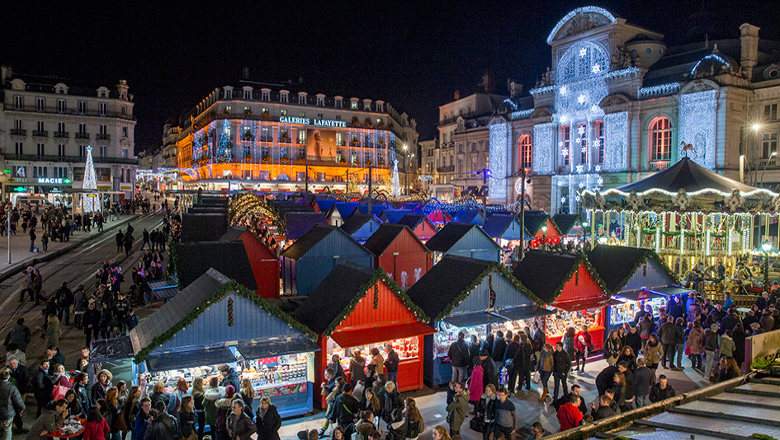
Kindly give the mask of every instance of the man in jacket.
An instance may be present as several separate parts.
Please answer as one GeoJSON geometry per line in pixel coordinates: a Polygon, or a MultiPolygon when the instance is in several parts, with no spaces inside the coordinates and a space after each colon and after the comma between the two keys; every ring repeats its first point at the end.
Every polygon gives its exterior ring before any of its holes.
{"type": "Polygon", "coordinates": [[[54,294],[56,300],[57,312],[57,316],[61,323],[65,325],[70,325],[70,308],[73,304],[74,299],[72,291],[67,286],[67,282],[64,281],[59,289],[57,289],[54,294]]]}
{"type": "Polygon", "coordinates": [[[563,344],[559,341],[555,347],[555,351],[553,354],[553,360],[554,364],[553,369],[554,384],[553,399],[555,401],[558,397],[559,386],[562,382],[563,388],[563,394],[568,393],[567,379],[569,371],[571,368],[571,360],[568,354],[563,349],[563,344]]]}
{"type": "MultiPolygon", "coordinates": [[[[468,407],[469,394],[465,387],[464,382],[457,382],[455,389],[456,394],[454,400],[447,405],[446,409],[450,415],[450,432],[451,438],[459,434],[461,426],[465,419],[467,413],[468,407]]],[[[387,400],[382,411],[384,421],[388,421],[384,416],[387,412],[387,400]]]]}
{"type": "Polygon", "coordinates": [[[461,331],[458,335],[458,340],[451,344],[448,350],[448,356],[451,362],[453,372],[452,375],[452,381],[459,382],[465,382],[468,378],[468,365],[469,361],[468,357],[469,349],[464,339],[465,337],[465,333],[461,331]]]}
{"type": "Polygon", "coordinates": [[[531,373],[534,369],[534,365],[533,358],[535,354],[534,349],[531,343],[525,335],[521,333],[521,339],[519,355],[521,355],[523,360],[520,375],[520,383],[518,389],[522,389],[524,383],[525,383],[527,391],[530,391],[531,379],[531,373]]]}
{"type": "Polygon", "coordinates": [[[14,385],[9,382],[11,375],[9,369],[2,369],[0,372],[0,440],[11,440],[12,436],[12,425],[17,416],[20,416],[25,407],[23,400],[19,391],[14,385]]]}
{"type": "Polygon", "coordinates": [[[769,309],[764,309],[759,323],[764,332],[768,332],[773,331],[775,326],[774,320],[769,309]]]}
{"type": "Polygon", "coordinates": [[[614,383],[614,375],[619,369],[615,366],[606,366],[597,376],[595,382],[597,389],[599,395],[603,395],[607,389],[611,389],[614,383]]]}
{"type": "Polygon", "coordinates": [[[671,398],[676,396],[674,389],[668,383],[667,379],[665,375],[659,375],[659,382],[652,386],[649,397],[650,401],[654,403],[671,398]]]}
{"type": "Polygon", "coordinates": [[[712,371],[712,367],[715,357],[715,352],[717,351],[719,343],[718,338],[718,324],[712,324],[710,328],[705,330],[704,339],[704,347],[706,355],[705,372],[705,378],[709,378],[712,371]]]}
{"type": "Polygon", "coordinates": [[[52,433],[59,429],[64,422],[67,412],[68,405],[67,400],[63,399],[54,402],[54,409],[49,409],[43,410],[41,415],[35,420],[25,438],[25,440],[39,440],[47,434],[52,433]]]}
{"type": "Polygon", "coordinates": [[[240,383],[238,374],[234,369],[226,364],[222,364],[218,366],[219,373],[223,376],[219,386],[223,387],[227,387],[229,385],[233,385],[235,390],[241,390],[240,383]]]}
{"type": "Polygon", "coordinates": [[[645,359],[638,359],[637,364],[638,368],[634,372],[636,407],[639,408],[650,404],[649,397],[653,379],[653,372],[649,368],[645,366],[645,359]]]}
{"type": "Polygon", "coordinates": [[[559,408],[557,415],[560,425],[561,432],[563,431],[577,427],[581,422],[583,418],[583,415],[578,408],[581,398],[580,396],[571,395],[571,400],[559,408]]]}
{"type": "Polygon", "coordinates": [[[492,358],[486,349],[482,349],[479,353],[479,356],[481,360],[481,365],[483,369],[483,388],[490,384],[497,388],[498,386],[497,368],[492,358]]]}
{"type": "Polygon", "coordinates": [[[3,345],[7,347],[11,343],[16,343],[19,350],[26,353],[27,346],[31,339],[31,333],[28,327],[24,325],[24,318],[19,318],[16,322],[16,324],[6,337],[3,345]]]}
{"type": "Polygon", "coordinates": [[[668,357],[670,367],[674,367],[674,355],[676,351],[676,330],[673,316],[668,316],[666,322],[662,323],[658,330],[660,341],[663,345],[664,355],[662,359],[662,365],[664,369],[668,369],[667,364],[667,359],[668,357]]]}
{"type": "Polygon", "coordinates": [[[503,388],[498,392],[499,397],[495,405],[495,422],[494,431],[496,439],[499,432],[503,432],[507,439],[511,439],[517,428],[517,418],[515,405],[508,398],[508,391],[503,388]]]}
{"type": "Polygon", "coordinates": [[[503,357],[506,350],[507,342],[504,338],[503,332],[499,330],[496,334],[496,339],[493,345],[491,356],[494,361],[498,363],[503,363],[503,357]]]}
{"type": "MultiPolygon", "coordinates": [[[[564,394],[558,399],[553,401],[552,406],[557,411],[560,407],[571,401],[570,400],[572,395],[576,396],[581,397],[581,390],[579,385],[574,384],[570,388],[570,392],[564,394]]],[[[578,408],[582,414],[587,414],[587,407],[585,403],[584,399],[580,399],[580,404],[579,402],[578,408]]]]}
{"type": "MultiPolygon", "coordinates": [[[[609,397],[605,395],[601,395],[599,398],[599,407],[593,413],[593,417],[594,421],[604,419],[616,415],[615,411],[610,407],[611,401],[609,397]]],[[[595,408],[595,405],[591,404],[592,408],[595,408]]]]}
{"type": "Polygon", "coordinates": [[[385,346],[386,357],[384,362],[385,372],[388,376],[388,380],[394,383],[397,381],[398,368],[400,361],[398,354],[395,352],[391,343],[387,342],[385,346]]]}
{"type": "Polygon", "coordinates": [[[507,345],[504,356],[504,363],[507,367],[508,371],[508,381],[507,386],[510,397],[514,394],[517,379],[522,369],[523,358],[520,354],[520,335],[516,334],[512,340],[507,340],[507,345]]]}
{"type": "MultiPolygon", "coordinates": [[[[17,389],[22,397],[22,401],[25,401],[28,386],[30,381],[29,372],[26,366],[20,364],[17,359],[11,359],[8,361],[10,378],[9,382],[13,384],[17,389]]],[[[20,414],[18,412],[14,418],[14,425],[19,432],[23,427],[23,422],[20,414]]]]}
{"type": "Polygon", "coordinates": [[[49,368],[48,372],[50,375],[54,374],[54,369],[55,365],[59,364],[60,365],[64,365],[65,363],[64,355],[60,351],[58,347],[54,346],[47,347],[47,355],[49,364],[49,368]]]}
{"type": "Polygon", "coordinates": [[[32,390],[35,397],[38,409],[36,416],[40,416],[44,408],[49,402],[51,398],[53,386],[48,372],[49,368],[49,360],[44,360],[40,365],[32,382],[32,390]]]}
{"type": "MultiPolygon", "coordinates": [[[[354,420],[359,417],[360,406],[356,399],[351,395],[352,387],[350,383],[345,383],[342,388],[342,393],[335,400],[331,418],[331,422],[344,428],[354,423],[354,420]]],[[[346,433],[345,431],[345,437],[350,439],[352,432],[346,433]]]]}

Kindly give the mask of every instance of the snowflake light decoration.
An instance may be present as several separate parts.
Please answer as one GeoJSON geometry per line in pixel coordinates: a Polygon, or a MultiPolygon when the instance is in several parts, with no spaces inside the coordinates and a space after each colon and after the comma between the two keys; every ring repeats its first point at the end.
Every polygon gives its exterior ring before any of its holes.
{"type": "Polygon", "coordinates": [[[581,165],[577,165],[575,168],[577,173],[582,173],[584,169],[585,168],[581,165]]]}
{"type": "Polygon", "coordinates": [[[601,165],[595,165],[595,167],[594,168],[596,172],[600,172],[601,170],[601,165]]]}
{"type": "Polygon", "coordinates": [[[579,203],[580,201],[581,203],[581,199],[578,193],[575,197],[575,201],[579,203]]]}
{"type": "Polygon", "coordinates": [[[578,128],[578,133],[579,135],[583,135],[585,132],[585,127],[584,125],[580,125],[578,128]]]}
{"type": "Polygon", "coordinates": [[[567,90],[566,86],[561,86],[559,90],[560,94],[565,95],[567,90]]]}
{"type": "Polygon", "coordinates": [[[587,146],[583,145],[581,148],[581,152],[583,153],[587,153],[588,150],[587,146]]]}
{"type": "Polygon", "coordinates": [[[600,72],[601,70],[601,68],[599,64],[594,64],[591,69],[594,74],[596,74],[600,72]]]}
{"type": "Polygon", "coordinates": [[[582,188],[581,189],[585,187],[585,183],[584,182],[580,182],[578,186],[580,187],[578,188],[582,188]]]}
{"type": "Polygon", "coordinates": [[[580,94],[577,98],[577,102],[581,105],[584,105],[586,100],[586,98],[584,94],[580,94]]]}
{"type": "Polygon", "coordinates": [[[566,200],[566,198],[565,197],[561,197],[561,203],[564,204],[565,204],[566,200]]]}
{"type": "Polygon", "coordinates": [[[568,149],[564,149],[562,150],[561,151],[561,156],[566,157],[570,154],[569,153],[568,149]]]}
{"type": "Polygon", "coordinates": [[[598,113],[600,109],[599,106],[594,104],[594,105],[591,106],[591,111],[595,113],[598,113]]]}
{"type": "Polygon", "coordinates": [[[584,48],[584,47],[580,49],[579,54],[580,57],[583,57],[587,55],[587,48],[584,48]]]}
{"type": "Polygon", "coordinates": [[[564,181],[559,179],[558,181],[557,179],[557,184],[560,188],[561,187],[564,185],[564,181]]]}
{"type": "Polygon", "coordinates": [[[593,139],[593,146],[597,148],[600,146],[600,141],[599,139],[595,139],[594,141],[593,139]]]}
{"type": "Polygon", "coordinates": [[[564,142],[563,141],[559,141],[559,145],[558,143],[559,147],[563,148],[562,147],[564,146],[564,142]]]}
{"type": "Polygon", "coordinates": [[[603,184],[603,178],[599,176],[597,179],[597,182],[598,186],[602,186],[603,184]]]}

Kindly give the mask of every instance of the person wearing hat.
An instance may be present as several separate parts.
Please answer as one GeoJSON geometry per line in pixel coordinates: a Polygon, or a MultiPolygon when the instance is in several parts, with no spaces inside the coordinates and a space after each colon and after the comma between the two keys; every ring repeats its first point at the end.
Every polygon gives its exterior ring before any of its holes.
{"type": "Polygon", "coordinates": [[[765,332],[761,327],[759,323],[757,322],[753,322],[752,324],[751,322],[751,327],[752,331],[751,336],[754,336],[765,332]]]}
{"type": "Polygon", "coordinates": [[[489,352],[485,349],[481,349],[479,353],[478,359],[480,359],[480,364],[482,368],[483,373],[482,380],[484,388],[489,384],[491,384],[498,389],[498,384],[497,369],[495,363],[492,358],[489,352]]]}

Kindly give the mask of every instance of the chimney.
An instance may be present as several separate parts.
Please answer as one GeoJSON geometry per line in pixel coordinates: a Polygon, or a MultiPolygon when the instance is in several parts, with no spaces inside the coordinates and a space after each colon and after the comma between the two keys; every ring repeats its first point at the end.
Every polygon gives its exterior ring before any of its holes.
{"type": "Polygon", "coordinates": [[[757,64],[757,60],[759,33],[759,27],[745,23],[740,26],[741,36],[741,56],[740,63],[744,76],[752,81],[753,73],[753,69],[757,64]]]}
{"type": "Polygon", "coordinates": [[[460,95],[459,90],[456,90],[454,93],[454,100],[456,101],[460,99],[460,95]]]}
{"type": "Polygon", "coordinates": [[[243,78],[244,80],[248,80],[249,78],[249,69],[248,67],[244,67],[243,70],[243,78]]]}
{"type": "Polygon", "coordinates": [[[12,79],[13,75],[13,71],[11,66],[2,65],[1,67],[0,65],[0,85],[5,85],[6,81],[12,79]]]}

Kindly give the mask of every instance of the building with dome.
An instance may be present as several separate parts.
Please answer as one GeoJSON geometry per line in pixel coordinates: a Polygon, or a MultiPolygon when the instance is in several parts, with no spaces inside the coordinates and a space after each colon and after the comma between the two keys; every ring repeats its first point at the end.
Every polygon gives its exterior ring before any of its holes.
{"type": "MultiPolygon", "coordinates": [[[[532,208],[575,213],[582,212],[578,190],[617,187],[646,177],[666,168],[686,155],[705,168],[739,181],[758,186],[780,183],[780,161],[776,160],[777,134],[780,130],[777,108],[780,101],[780,42],[759,39],[759,28],[746,23],[734,30],[734,39],[702,41],[668,48],[661,33],[634,25],[605,9],[590,6],[575,9],[560,19],[546,39],[551,48],[551,64],[541,80],[530,91],[531,103],[527,96],[509,96],[483,126],[489,131],[489,160],[492,176],[488,184],[491,203],[509,203],[520,199],[519,171],[523,166],[531,176],[527,191],[532,208]]],[[[466,119],[463,129],[474,130],[474,123],[466,119]]]]}

